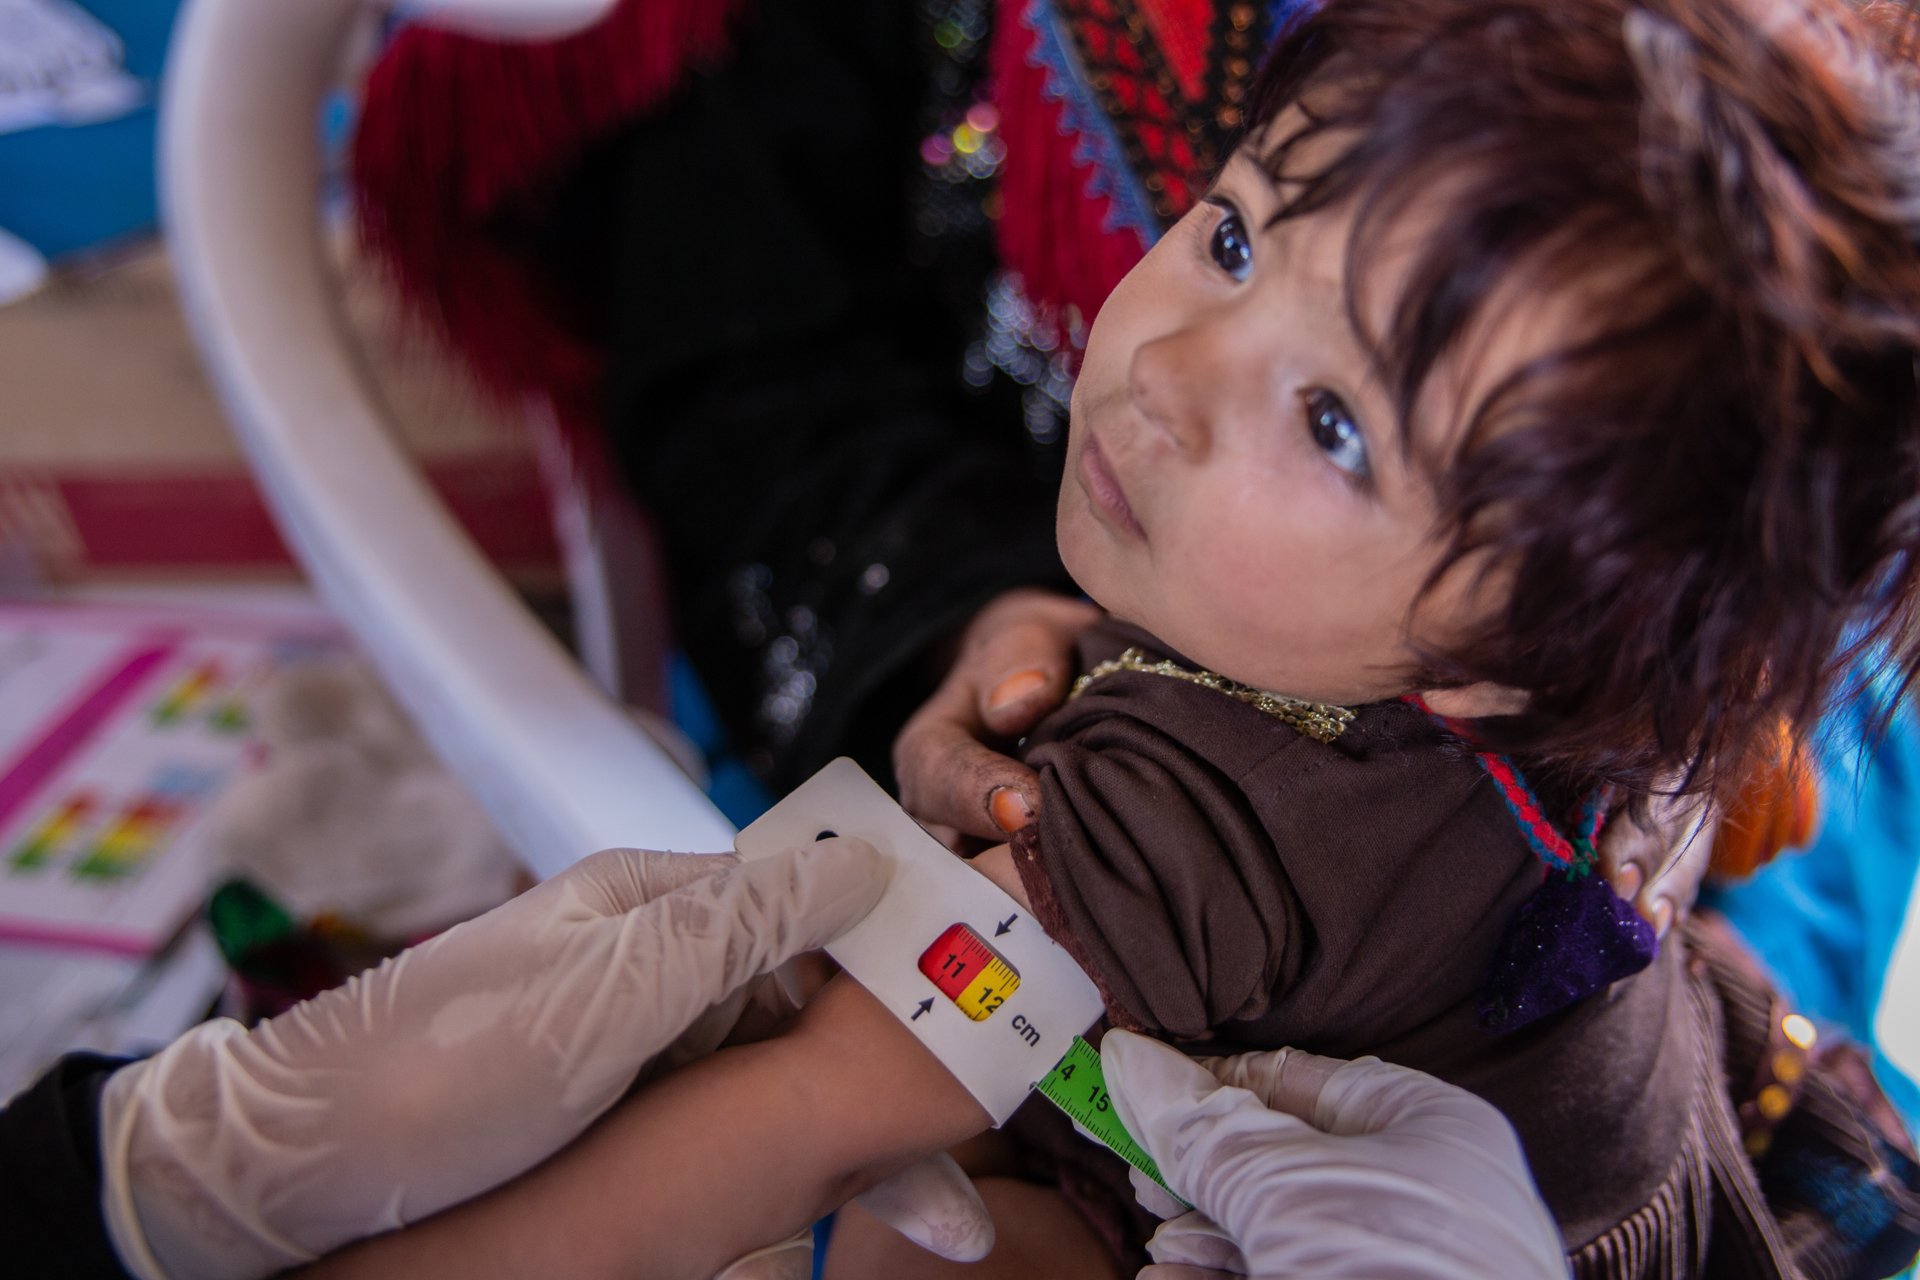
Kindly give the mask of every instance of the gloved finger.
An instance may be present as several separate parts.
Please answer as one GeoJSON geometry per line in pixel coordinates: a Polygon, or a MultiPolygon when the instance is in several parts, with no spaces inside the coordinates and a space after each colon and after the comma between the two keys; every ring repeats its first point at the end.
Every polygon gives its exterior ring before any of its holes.
{"type": "Polygon", "coordinates": [[[1247,1276],[1251,1270],[1239,1246],[1223,1229],[1201,1212],[1192,1211],[1162,1223],[1148,1243],[1148,1253],[1155,1263],[1188,1267],[1209,1275],[1247,1276]]]}
{"type": "Polygon", "coordinates": [[[991,1219],[973,1183],[949,1155],[938,1154],[909,1167],[857,1197],[857,1203],[903,1236],[931,1253],[961,1263],[980,1261],[991,1251],[996,1237],[991,1219]]]}
{"type": "Polygon", "coordinates": [[[487,913],[445,931],[422,945],[441,948],[453,945],[451,940],[496,931],[509,935],[527,932],[527,921],[537,922],[537,930],[568,922],[584,924],[600,919],[620,916],[738,864],[737,853],[692,854],[617,848],[598,851],[487,913]]]}
{"type": "Polygon", "coordinates": [[[1344,1060],[1285,1049],[1226,1058],[1198,1060],[1225,1084],[1246,1089],[1271,1108],[1304,1119],[1325,1133],[1350,1136],[1396,1128],[1404,1131],[1426,1124],[1448,1124],[1467,1116],[1477,1131],[1488,1113],[1499,1114],[1485,1101],[1438,1082],[1424,1073],[1386,1063],[1370,1056],[1344,1060]]]}
{"type": "Polygon", "coordinates": [[[1248,1091],[1270,1108],[1311,1121],[1325,1083],[1348,1062],[1287,1048],[1216,1058],[1196,1059],[1223,1084],[1248,1091]]]}
{"type": "Polygon", "coordinates": [[[1234,1273],[1180,1264],[1151,1264],[1137,1272],[1136,1280],[1233,1280],[1234,1273]]]}
{"type": "Polygon", "coordinates": [[[1173,1191],[1194,1205],[1204,1207],[1207,1179],[1219,1172],[1209,1168],[1210,1144],[1191,1140],[1195,1128],[1223,1132],[1237,1127],[1223,1122],[1231,1116],[1245,1114],[1238,1129],[1276,1134],[1292,1131],[1310,1132],[1310,1127],[1295,1117],[1270,1110],[1250,1092],[1221,1084],[1209,1070],[1167,1045],[1125,1031],[1109,1031],[1102,1041],[1101,1055],[1108,1088],[1120,1121],[1154,1160],[1173,1191]]]}
{"type": "Polygon", "coordinates": [[[730,1264],[715,1275],[714,1280],[810,1280],[813,1268],[814,1247],[811,1229],[800,1232],[786,1240],[748,1254],[730,1264]]]}
{"type": "Polygon", "coordinates": [[[753,979],[694,1023],[668,1053],[682,1063],[721,1047],[749,1044],[764,1040],[781,1032],[825,981],[803,987],[788,979],[789,972],[810,961],[824,958],[824,952],[807,952],[776,967],[772,973],[753,979]]]}
{"type": "Polygon", "coordinates": [[[1137,1203],[1148,1212],[1163,1220],[1175,1217],[1188,1211],[1189,1207],[1141,1171],[1129,1166],[1129,1180],[1137,1203]]]}
{"type": "Polygon", "coordinates": [[[1030,822],[1039,805],[1038,778],[1030,769],[981,740],[988,734],[978,716],[971,687],[950,683],[942,687],[905,725],[894,744],[893,757],[903,808],[923,823],[951,827],[966,835],[999,841],[1030,822]]]}
{"type": "MultiPolygon", "coordinates": [[[[862,918],[883,893],[891,865],[867,842],[849,837],[835,837],[736,867],[698,881],[606,924],[621,930],[619,948],[625,980],[639,985],[639,993],[622,993],[623,1002],[653,1011],[650,1030],[663,1048],[713,1005],[800,952],[819,948],[862,918]]],[[[622,984],[610,973],[608,997],[622,984]]]]}
{"type": "Polygon", "coordinates": [[[749,983],[728,995],[694,1018],[675,1038],[648,1061],[635,1078],[635,1084],[642,1085],[676,1070],[690,1062],[706,1057],[725,1044],[751,1004],[759,983],[749,983]]]}
{"type": "Polygon", "coordinates": [[[1534,1196],[1532,1179],[1513,1128],[1497,1108],[1477,1096],[1417,1070],[1360,1057],[1333,1074],[1322,1091],[1312,1121],[1325,1132],[1338,1135],[1393,1134],[1405,1156],[1402,1168],[1411,1175],[1423,1172],[1437,1182],[1476,1169],[1480,1178],[1513,1182],[1524,1200],[1534,1196]]]}
{"type": "MultiPolygon", "coordinates": [[[[617,848],[599,851],[547,881],[547,885],[568,888],[578,903],[600,915],[618,916],[740,863],[737,853],[688,854],[617,848]]],[[[539,894],[546,885],[530,892],[539,894]]]]}
{"type": "Polygon", "coordinates": [[[1226,1099],[1227,1108],[1243,1104],[1266,1108],[1260,1099],[1241,1089],[1223,1084],[1207,1067],[1166,1044],[1130,1032],[1113,1029],[1102,1040],[1100,1050],[1104,1075],[1119,1119],[1171,1180],[1169,1161],[1175,1156],[1169,1139],[1189,1115],[1220,1110],[1220,1106],[1209,1101],[1222,1092],[1234,1093],[1240,1101],[1226,1099]]]}

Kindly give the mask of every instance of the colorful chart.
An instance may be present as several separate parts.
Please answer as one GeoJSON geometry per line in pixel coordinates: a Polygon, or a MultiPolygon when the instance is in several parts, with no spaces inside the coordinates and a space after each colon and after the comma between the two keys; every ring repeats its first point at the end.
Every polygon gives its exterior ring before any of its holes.
{"type": "Polygon", "coordinates": [[[339,646],[338,632],[318,614],[203,614],[188,610],[14,605],[0,610],[0,940],[144,955],[166,942],[205,897],[210,869],[197,827],[210,806],[256,750],[247,730],[249,704],[283,663],[339,646]]]}
{"type": "Polygon", "coordinates": [[[92,793],[82,791],[72,795],[34,826],[9,856],[9,865],[17,873],[33,872],[48,866],[63,853],[76,845],[85,829],[91,825],[100,806],[92,793]]]}
{"type": "Polygon", "coordinates": [[[196,666],[186,674],[173,682],[166,692],[150,711],[151,722],[158,728],[179,723],[189,718],[219,685],[222,673],[219,662],[210,660],[196,666]]]}
{"type": "Polygon", "coordinates": [[[197,811],[200,802],[221,780],[220,772],[171,765],[164,768],[145,793],[138,795],[119,812],[85,855],[71,867],[72,874],[80,878],[119,879],[135,874],[178,828],[197,811]]]}

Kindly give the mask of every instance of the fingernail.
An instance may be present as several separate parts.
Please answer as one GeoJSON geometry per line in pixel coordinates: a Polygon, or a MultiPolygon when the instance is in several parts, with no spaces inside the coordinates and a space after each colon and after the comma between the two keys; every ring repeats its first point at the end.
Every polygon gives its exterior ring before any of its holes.
{"type": "Polygon", "coordinates": [[[1027,826],[1033,820],[1033,812],[1024,797],[1014,787],[1002,785],[990,792],[988,800],[988,812],[995,824],[1005,833],[1011,834],[1027,826]]]}
{"type": "Polygon", "coordinates": [[[1044,670],[1030,668],[1024,669],[1006,677],[993,688],[989,695],[987,706],[988,712],[997,711],[1010,705],[1045,685],[1048,681],[1044,670]]]}
{"type": "Polygon", "coordinates": [[[1664,939],[1672,925],[1674,914],[1674,904],[1670,899],[1660,898],[1655,901],[1650,912],[1650,919],[1658,939],[1664,939]]]}
{"type": "Polygon", "coordinates": [[[1644,876],[1638,864],[1628,863],[1620,869],[1614,878],[1614,887],[1620,898],[1631,903],[1639,892],[1644,882],[1644,876]]]}

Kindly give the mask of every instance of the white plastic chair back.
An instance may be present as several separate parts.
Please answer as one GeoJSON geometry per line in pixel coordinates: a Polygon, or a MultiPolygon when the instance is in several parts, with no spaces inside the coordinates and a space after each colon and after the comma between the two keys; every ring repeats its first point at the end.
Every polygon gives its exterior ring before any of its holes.
{"type": "MultiPolygon", "coordinates": [[[[169,246],[187,316],[240,442],[290,544],[325,599],[350,628],[446,762],[470,787],[533,872],[548,876],[596,848],[618,845],[709,851],[731,847],[732,828],[674,764],[591,684],[456,526],[395,442],[340,314],[319,237],[317,112],[361,7],[360,0],[191,0],[178,21],[162,104],[162,198],[169,246]]],[[[413,6],[494,34],[549,37],[589,24],[611,8],[611,0],[442,0],[413,6]]]]}

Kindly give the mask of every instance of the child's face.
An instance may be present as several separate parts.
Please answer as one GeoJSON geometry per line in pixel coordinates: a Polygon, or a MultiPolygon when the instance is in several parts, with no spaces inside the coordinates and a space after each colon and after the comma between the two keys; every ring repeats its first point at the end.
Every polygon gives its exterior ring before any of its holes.
{"type": "MultiPolygon", "coordinates": [[[[1067,467],[1056,528],[1065,563],[1082,587],[1111,613],[1146,628],[1194,661],[1240,681],[1311,700],[1351,703],[1393,696],[1411,689],[1412,637],[1443,644],[1490,604],[1471,598],[1458,571],[1423,598],[1419,590],[1441,555],[1430,474],[1417,459],[1447,444],[1416,428],[1412,458],[1402,447],[1393,408],[1347,318],[1342,270],[1349,217],[1335,210],[1265,228],[1280,197],[1244,147],[1209,197],[1178,223],[1112,293],[1093,327],[1073,397],[1067,467]]],[[[1390,289],[1398,274],[1390,261],[1367,274],[1390,289]]],[[[1438,373],[1422,404],[1451,396],[1438,373]]],[[[1512,366],[1511,359],[1476,360],[1481,371],[1512,366]]],[[[1482,354],[1513,346],[1494,334],[1482,354]]]]}

